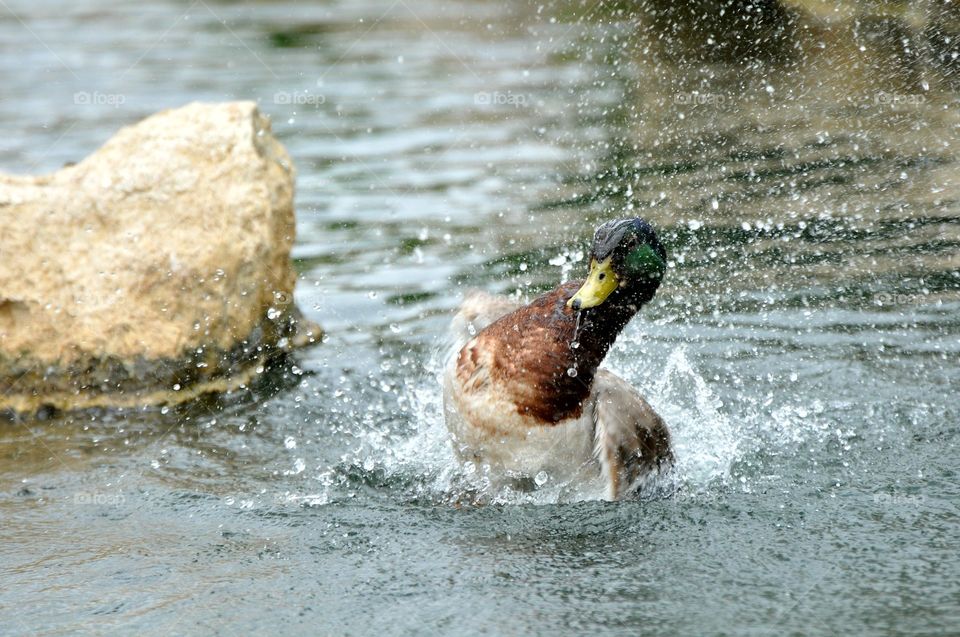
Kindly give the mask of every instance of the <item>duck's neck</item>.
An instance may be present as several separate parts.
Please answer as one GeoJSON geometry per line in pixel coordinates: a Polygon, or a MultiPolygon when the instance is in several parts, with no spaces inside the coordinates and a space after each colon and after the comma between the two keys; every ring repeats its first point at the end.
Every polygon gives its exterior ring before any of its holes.
{"type": "Polygon", "coordinates": [[[589,397],[596,371],[622,330],[637,312],[641,304],[627,302],[622,299],[612,299],[598,307],[576,312],[564,304],[572,292],[559,300],[557,310],[562,316],[562,324],[566,328],[560,331],[563,339],[558,348],[549,389],[554,395],[546,402],[554,408],[550,419],[555,422],[580,414],[585,400],[589,397]]]}
{"type": "Polygon", "coordinates": [[[590,384],[597,369],[624,328],[638,311],[639,305],[625,304],[612,304],[573,312],[574,334],[569,346],[570,368],[577,373],[567,372],[572,381],[578,379],[582,383],[590,384]]]}

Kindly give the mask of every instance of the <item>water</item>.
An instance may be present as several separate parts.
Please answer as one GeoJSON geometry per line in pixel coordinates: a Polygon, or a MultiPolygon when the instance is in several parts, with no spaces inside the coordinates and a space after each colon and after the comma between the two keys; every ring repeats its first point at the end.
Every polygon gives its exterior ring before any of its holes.
{"type": "Polygon", "coordinates": [[[327,342],[264,374],[249,390],[172,409],[90,413],[0,424],[0,634],[130,633],[449,634],[955,634],[960,624],[957,428],[960,192],[956,147],[960,110],[951,67],[901,57],[885,23],[853,30],[816,24],[798,36],[799,45],[749,61],[699,53],[698,32],[662,39],[665,20],[624,7],[481,2],[187,3],[6,3],[0,6],[3,88],[0,169],[44,173],[89,154],[121,125],[192,100],[257,99],[298,164],[297,303],[330,332],[327,342]],[[660,228],[672,260],[664,287],[612,350],[607,364],[640,388],[673,428],[678,461],[673,495],[634,503],[604,503],[538,475],[534,491],[488,490],[481,467],[458,467],[445,440],[437,378],[450,314],[467,287],[527,297],[584,272],[586,240],[598,222],[630,209],[660,228]]]}

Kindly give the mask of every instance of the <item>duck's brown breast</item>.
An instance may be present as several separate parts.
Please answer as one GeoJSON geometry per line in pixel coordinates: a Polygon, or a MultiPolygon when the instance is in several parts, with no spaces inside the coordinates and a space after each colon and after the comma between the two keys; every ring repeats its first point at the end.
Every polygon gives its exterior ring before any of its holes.
{"type": "Polygon", "coordinates": [[[576,327],[576,313],[566,307],[566,302],[578,287],[578,283],[568,283],[492,323],[460,351],[457,363],[457,376],[465,392],[501,392],[521,415],[533,417],[539,424],[552,425],[569,418],[578,418],[582,412],[583,401],[588,397],[593,376],[599,361],[584,361],[575,348],[571,347],[576,327]]]}

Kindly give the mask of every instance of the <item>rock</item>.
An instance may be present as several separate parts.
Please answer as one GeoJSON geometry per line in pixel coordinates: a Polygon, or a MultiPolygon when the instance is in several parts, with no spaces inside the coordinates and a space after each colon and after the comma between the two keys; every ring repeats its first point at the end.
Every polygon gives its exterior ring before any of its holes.
{"type": "Polygon", "coordinates": [[[46,406],[63,409],[179,402],[205,392],[226,390],[248,381],[254,369],[279,352],[319,337],[319,329],[302,318],[291,300],[296,275],[289,259],[295,231],[293,204],[294,168],[286,151],[272,135],[269,122],[250,101],[220,104],[194,104],[157,114],[121,131],[82,162],[43,177],[0,176],[0,409],[27,413],[46,406]]]}

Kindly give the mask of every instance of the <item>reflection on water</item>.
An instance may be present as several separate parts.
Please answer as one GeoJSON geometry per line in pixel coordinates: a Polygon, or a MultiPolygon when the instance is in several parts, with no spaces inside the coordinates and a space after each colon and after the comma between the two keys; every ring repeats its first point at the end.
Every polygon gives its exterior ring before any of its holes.
{"type": "Polygon", "coordinates": [[[83,629],[149,633],[275,630],[342,633],[491,632],[614,633],[639,626],[662,634],[732,632],[745,625],[778,632],[944,632],[960,587],[952,541],[957,529],[955,441],[960,267],[957,73],[950,54],[949,20],[830,12],[815,3],[792,2],[756,21],[700,2],[692,12],[672,3],[328,3],[21,3],[0,6],[0,36],[18,54],[0,57],[7,100],[0,100],[0,168],[14,172],[47,172],[90,152],[122,124],[191,100],[257,99],[298,164],[298,303],[330,332],[327,343],[264,373],[252,388],[168,410],[93,412],[0,424],[1,607],[16,610],[15,634],[83,629]],[[483,476],[458,468],[445,441],[436,373],[449,314],[467,287],[528,296],[583,273],[587,240],[598,221],[629,212],[649,218],[662,232],[672,263],[662,290],[611,352],[608,364],[642,389],[675,430],[679,462],[675,497],[636,504],[571,503],[561,485],[487,496],[508,506],[470,507],[483,476]]]}

